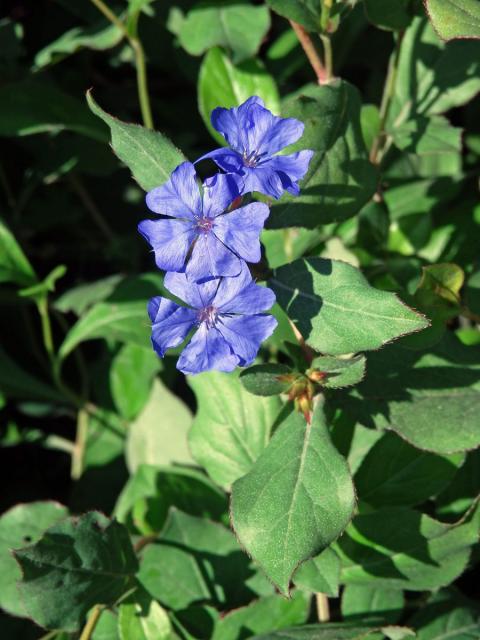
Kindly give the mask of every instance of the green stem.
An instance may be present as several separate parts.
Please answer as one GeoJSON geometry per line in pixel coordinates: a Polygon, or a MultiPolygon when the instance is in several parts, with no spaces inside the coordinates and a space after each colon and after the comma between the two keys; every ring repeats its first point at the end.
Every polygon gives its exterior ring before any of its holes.
{"type": "Polygon", "coordinates": [[[71,459],[71,476],[73,480],[77,480],[81,477],[83,470],[83,461],[88,431],[88,412],[84,409],[79,409],[77,416],[77,424],[76,437],[71,459]]]}
{"type": "Polygon", "coordinates": [[[145,56],[143,47],[138,37],[134,37],[130,34],[125,25],[111,10],[102,0],[90,0],[109,21],[120,29],[127,40],[134,53],[137,78],[137,87],[141,112],[144,126],[149,129],[153,129],[154,126],[149,97],[145,56]]]}
{"type": "Polygon", "coordinates": [[[55,369],[55,359],[56,361],[52,332],[50,317],[48,307],[48,302],[46,297],[43,297],[36,300],[37,307],[41,321],[43,343],[49,359],[52,369],[52,373],[55,369]]]}
{"type": "Polygon", "coordinates": [[[51,640],[56,637],[59,633],[62,633],[58,630],[53,630],[42,636],[39,640],[51,640]]]}
{"type": "Polygon", "coordinates": [[[299,24],[291,20],[290,23],[297,36],[302,47],[317,77],[318,83],[321,85],[326,84],[329,80],[327,71],[322,62],[310,37],[304,28],[299,24]]]}
{"type": "Polygon", "coordinates": [[[403,31],[397,35],[395,50],[390,58],[380,109],[380,121],[379,130],[373,142],[370,153],[370,161],[374,164],[378,165],[383,157],[383,153],[386,141],[386,135],[385,128],[389,113],[391,103],[395,93],[395,88],[397,76],[401,45],[403,38],[403,31]]]}
{"type": "Polygon", "coordinates": [[[326,82],[328,82],[332,79],[333,75],[333,55],[330,35],[328,34],[321,34],[320,37],[323,45],[324,55],[324,61],[326,77],[326,82]]]}
{"type": "Polygon", "coordinates": [[[330,619],[330,611],[328,597],[323,593],[316,593],[315,596],[317,611],[318,620],[321,622],[328,622],[330,619]]]}
{"type": "Polygon", "coordinates": [[[91,640],[92,635],[99,620],[101,615],[105,608],[103,605],[96,605],[93,609],[87,622],[80,635],[79,640],[91,640]]]}

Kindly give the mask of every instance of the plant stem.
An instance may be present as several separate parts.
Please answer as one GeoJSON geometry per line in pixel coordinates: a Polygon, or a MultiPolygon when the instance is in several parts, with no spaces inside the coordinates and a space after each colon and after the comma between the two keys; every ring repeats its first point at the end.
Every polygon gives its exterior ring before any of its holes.
{"type": "Polygon", "coordinates": [[[299,24],[291,20],[290,23],[297,36],[304,51],[316,75],[318,83],[321,85],[328,83],[330,79],[328,73],[321,60],[310,37],[304,28],[299,24]]]}
{"type": "Polygon", "coordinates": [[[153,129],[154,126],[149,97],[146,68],[145,56],[142,44],[138,37],[134,37],[130,34],[125,25],[111,10],[102,0],[90,0],[108,20],[120,29],[127,40],[135,56],[135,63],[137,75],[137,87],[141,112],[144,126],[149,129],[153,129]]]}
{"type": "Polygon", "coordinates": [[[309,366],[315,357],[315,353],[306,343],[303,337],[291,319],[289,317],[289,323],[295,336],[304,355],[306,361],[309,366]]]}
{"type": "Polygon", "coordinates": [[[55,369],[55,360],[56,360],[49,312],[48,307],[48,301],[46,297],[43,297],[36,300],[37,308],[40,316],[41,322],[43,343],[53,370],[55,369]]]}
{"type": "Polygon", "coordinates": [[[328,598],[324,593],[316,593],[315,597],[316,601],[318,621],[322,622],[328,622],[330,618],[330,612],[328,598]]]}
{"type": "Polygon", "coordinates": [[[146,546],[151,543],[155,541],[158,537],[156,534],[150,534],[152,535],[147,535],[140,537],[134,545],[134,549],[135,553],[139,553],[146,546]]]}
{"type": "Polygon", "coordinates": [[[91,640],[92,635],[99,620],[101,615],[105,608],[103,605],[96,605],[93,609],[87,622],[80,635],[79,640],[91,640]]]}
{"type": "Polygon", "coordinates": [[[81,477],[83,470],[83,461],[88,430],[88,412],[84,409],[79,409],[77,416],[77,424],[76,437],[71,459],[71,476],[73,480],[77,480],[81,477]]]}
{"type": "Polygon", "coordinates": [[[66,177],[72,188],[93,220],[109,242],[113,241],[115,237],[114,233],[108,224],[94,201],[85,187],[80,177],[80,176],[71,173],[66,177]]]}
{"type": "Polygon", "coordinates": [[[331,38],[329,34],[321,34],[320,38],[322,42],[324,51],[324,59],[327,82],[333,78],[333,56],[331,42],[331,38]]]}
{"type": "Polygon", "coordinates": [[[383,152],[386,139],[385,125],[387,121],[392,100],[395,92],[395,88],[398,70],[398,66],[402,41],[404,32],[400,32],[397,37],[395,49],[390,58],[389,65],[385,82],[380,109],[380,121],[379,130],[373,142],[370,153],[370,161],[374,164],[378,165],[383,157],[383,152]]]}
{"type": "Polygon", "coordinates": [[[476,324],[480,324],[480,315],[473,312],[467,307],[463,307],[461,311],[461,315],[470,320],[476,324]]]}
{"type": "Polygon", "coordinates": [[[53,630],[42,636],[39,640],[51,640],[56,637],[59,633],[62,633],[58,630],[53,630]]]}

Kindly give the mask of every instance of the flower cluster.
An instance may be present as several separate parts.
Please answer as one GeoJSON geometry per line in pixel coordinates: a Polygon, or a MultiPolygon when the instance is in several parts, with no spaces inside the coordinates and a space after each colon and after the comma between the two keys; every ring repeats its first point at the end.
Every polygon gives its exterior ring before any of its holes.
{"type": "Polygon", "coordinates": [[[215,150],[201,157],[197,162],[210,158],[225,172],[216,174],[199,185],[194,164],[186,161],[176,168],[167,182],[149,192],[146,198],[148,208],[163,217],[156,220],[143,220],[138,229],[153,248],[156,265],[167,272],[164,283],[167,290],[184,302],[186,307],[164,297],[150,299],[148,310],[152,326],[152,345],[162,358],[167,349],[179,346],[196,327],[196,332],[181,354],[176,367],[184,373],[194,374],[209,370],[231,371],[237,366],[246,366],[252,363],[262,342],[272,334],[277,324],[273,316],[263,313],[275,303],[275,296],[271,290],[253,283],[247,263],[258,263],[261,257],[260,234],[269,213],[269,206],[260,202],[251,202],[241,207],[243,197],[255,191],[276,199],[286,191],[294,195],[299,193],[298,181],[304,177],[314,151],[307,150],[287,155],[275,155],[284,148],[297,141],[303,134],[303,124],[296,119],[275,117],[266,109],[261,99],[254,95],[236,109],[217,108],[211,113],[212,126],[222,134],[229,146],[215,150]]]}

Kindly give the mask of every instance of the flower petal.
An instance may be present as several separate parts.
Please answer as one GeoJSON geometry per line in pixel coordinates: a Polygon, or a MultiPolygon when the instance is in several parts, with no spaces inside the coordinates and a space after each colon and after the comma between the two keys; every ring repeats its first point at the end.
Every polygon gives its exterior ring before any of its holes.
{"type": "Polygon", "coordinates": [[[161,269],[168,271],[178,271],[182,269],[189,249],[196,236],[196,231],[190,221],[164,219],[160,220],[144,220],[138,226],[139,231],[153,248],[155,255],[155,261],[157,266],[161,269]]]}
{"type": "Polygon", "coordinates": [[[239,196],[243,187],[243,181],[237,176],[230,174],[215,174],[214,176],[206,180],[204,184],[203,203],[203,215],[210,218],[215,217],[225,212],[233,201],[239,196]]]}
{"type": "Polygon", "coordinates": [[[225,148],[221,148],[212,151],[202,156],[196,160],[195,164],[206,159],[211,159],[216,163],[218,167],[227,172],[241,175],[244,171],[244,165],[242,156],[235,151],[225,148]]]}
{"type": "Polygon", "coordinates": [[[230,278],[221,279],[217,292],[211,303],[222,313],[233,313],[253,315],[269,309],[275,302],[275,296],[272,290],[254,283],[252,279],[247,265],[243,263],[242,270],[238,276],[230,278]]]}
{"type": "MultiPolygon", "coordinates": [[[[264,154],[269,157],[295,142],[302,137],[304,130],[304,124],[299,120],[292,118],[282,118],[272,115],[269,128],[265,132],[259,141],[257,149],[259,154],[264,154]]],[[[262,120],[266,121],[265,115],[262,120]]]]}
{"type": "Polygon", "coordinates": [[[213,110],[211,116],[211,121],[212,125],[218,132],[222,134],[232,149],[242,154],[245,148],[244,145],[245,140],[244,133],[245,120],[252,105],[259,105],[263,107],[264,103],[258,96],[252,96],[240,106],[229,109],[219,107],[213,110]]]}
{"type": "Polygon", "coordinates": [[[276,199],[280,198],[284,191],[283,185],[279,175],[270,165],[271,160],[267,160],[259,167],[245,169],[245,175],[242,177],[244,181],[244,193],[258,192],[276,199]]]}
{"type": "Polygon", "coordinates": [[[220,316],[216,326],[227,342],[232,350],[240,359],[239,366],[247,366],[252,363],[256,356],[262,342],[272,334],[277,325],[276,319],[270,315],[252,315],[250,316],[220,316]]]}
{"type": "Polygon", "coordinates": [[[189,162],[184,162],[175,169],[171,175],[170,180],[163,185],[152,190],[146,195],[146,202],[149,209],[153,212],[179,218],[187,218],[191,219],[202,214],[202,203],[194,166],[189,162]]]}
{"type": "Polygon", "coordinates": [[[222,242],[226,246],[243,259],[252,263],[258,263],[261,257],[260,236],[264,223],[270,212],[266,204],[256,202],[242,207],[222,216],[216,218],[213,232],[222,242]]]}
{"type": "Polygon", "coordinates": [[[178,273],[170,272],[165,275],[164,281],[164,285],[168,291],[191,306],[195,309],[202,309],[210,305],[217,291],[219,284],[219,278],[208,278],[201,283],[193,282],[188,279],[185,273],[178,273]]]}
{"type": "Polygon", "coordinates": [[[186,374],[195,374],[214,369],[220,371],[229,372],[234,370],[238,363],[239,359],[232,352],[229,346],[220,332],[215,328],[208,329],[205,323],[202,323],[196,333],[181,354],[177,363],[177,369],[186,374]]]}
{"type": "Polygon", "coordinates": [[[218,277],[222,276],[226,277],[235,276],[240,272],[242,265],[242,261],[219,240],[211,231],[204,234],[200,234],[195,243],[193,248],[191,257],[185,269],[187,276],[190,280],[195,281],[211,277],[218,277]]]}
{"type": "Polygon", "coordinates": [[[196,312],[186,307],[181,307],[172,301],[159,297],[151,300],[149,304],[149,312],[153,322],[151,339],[153,347],[160,357],[164,356],[167,349],[176,347],[183,342],[196,320],[196,312]],[[151,315],[155,315],[154,320],[151,315]]]}
{"type": "Polygon", "coordinates": [[[310,162],[314,154],[314,150],[305,150],[288,155],[278,155],[270,159],[268,163],[268,166],[276,171],[276,172],[285,174],[293,181],[297,181],[303,179],[308,170],[310,162]]]}

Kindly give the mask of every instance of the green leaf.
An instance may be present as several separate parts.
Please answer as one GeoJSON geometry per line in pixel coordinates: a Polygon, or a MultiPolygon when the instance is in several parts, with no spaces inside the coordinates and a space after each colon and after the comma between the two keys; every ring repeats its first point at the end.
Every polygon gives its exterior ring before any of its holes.
{"type": "Polygon", "coordinates": [[[159,132],[149,130],[139,125],[126,123],[112,116],[103,110],[95,101],[89,91],[87,97],[87,102],[92,112],[101,119],[109,126],[111,134],[111,144],[114,151],[119,158],[132,172],[134,178],[143,189],[147,191],[162,184],[168,180],[172,171],[186,159],[183,155],[172,143],[169,139],[159,132]]]}
{"type": "Polygon", "coordinates": [[[119,608],[118,619],[118,627],[120,640],[173,640],[173,630],[167,613],[163,607],[149,596],[149,594],[142,590],[137,590],[126,602],[121,604],[119,608]]]}
{"type": "Polygon", "coordinates": [[[220,520],[227,511],[227,501],[224,493],[220,490],[203,474],[195,470],[176,467],[157,467],[141,464],[123,489],[117,501],[114,512],[117,519],[144,534],[150,534],[160,531],[163,526],[170,507],[175,506],[188,514],[220,520]]]}
{"type": "Polygon", "coordinates": [[[268,396],[277,395],[287,392],[294,382],[296,375],[289,366],[281,364],[269,363],[263,364],[255,365],[244,370],[240,373],[240,380],[245,389],[250,393],[260,396],[268,396]]]}
{"type": "Polygon", "coordinates": [[[0,282],[13,282],[18,285],[23,286],[29,286],[36,282],[37,278],[31,265],[15,238],[0,217],[0,282]]]}
{"type": "Polygon", "coordinates": [[[346,263],[319,258],[309,258],[295,261],[276,270],[273,277],[269,282],[277,297],[277,301],[296,325],[309,346],[321,352],[337,355],[375,349],[402,335],[423,329],[428,325],[426,319],[406,306],[392,293],[372,288],[360,271],[346,263]]]}
{"type": "Polygon", "coordinates": [[[256,54],[265,35],[270,27],[270,15],[267,6],[253,6],[249,2],[233,0],[217,0],[213,2],[202,1],[197,3],[191,8],[182,24],[179,35],[179,40],[184,49],[192,55],[200,55],[216,45],[224,47],[233,53],[233,62],[238,63],[252,57],[256,54]]]}
{"type": "Polygon", "coordinates": [[[321,356],[314,359],[310,366],[310,370],[317,371],[327,375],[319,382],[323,387],[335,389],[348,387],[359,383],[363,378],[365,374],[366,362],[366,357],[361,354],[351,358],[337,358],[330,356],[321,356]]]}
{"type": "Polygon", "coordinates": [[[273,203],[268,225],[271,229],[295,226],[314,228],[325,223],[344,220],[356,214],[374,193],[376,186],[376,170],[369,162],[360,124],[360,98],[357,90],[351,84],[338,80],[325,86],[307,85],[299,96],[288,99],[283,103],[282,116],[297,118],[306,125],[302,138],[287,150],[292,151],[310,149],[315,151],[307,173],[300,185],[301,193],[296,197],[285,194],[278,203],[273,203]]]}
{"type": "Polygon", "coordinates": [[[467,512],[479,494],[480,480],[480,450],[478,449],[467,454],[466,460],[446,489],[439,495],[435,498],[436,508],[436,512],[442,519],[447,517],[456,520],[467,512]]]}
{"type": "Polygon", "coordinates": [[[290,20],[295,21],[311,31],[320,31],[321,3],[317,0],[266,0],[271,9],[280,15],[290,20]]]}
{"type": "Polygon", "coordinates": [[[393,433],[386,433],[372,446],[355,475],[355,484],[359,498],[373,506],[413,506],[426,501],[446,487],[464,461],[464,455],[458,454],[441,456],[422,451],[413,447],[393,433]]]}
{"type": "Polygon", "coordinates": [[[342,561],[341,581],[346,584],[369,585],[379,588],[419,591],[436,589],[453,581],[465,570],[471,553],[471,547],[478,541],[478,511],[463,523],[455,525],[447,525],[415,511],[402,508],[391,508],[358,515],[335,546],[342,561]]]}
{"type": "Polygon", "coordinates": [[[276,268],[300,257],[315,246],[321,241],[322,237],[320,230],[316,229],[312,230],[300,228],[288,228],[284,229],[263,229],[261,236],[261,242],[265,249],[266,258],[270,268],[276,268]]]}
{"type": "Polygon", "coordinates": [[[85,48],[100,51],[109,49],[117,45],[123,39],[123,33],[118,27],[105,20],[103,20],[89,27],[75,27],[65,32],[58,38],[43,48],[35,55],[34,64],[35,71],[52,64],[55,64],[70,55],[85,48]]]}
{"type": "Polygon", "coordinates": [[[269,445],[258,459],[249,473],[235,482],[232,489],[231,515],[233,527],[242,545],[282,593],[288,595],[291,576],[300,563],[319,553],[340,535],[352,517],[355,504],[354,488],[346,462],[337,452],[330,440],[322,409],[315,410],[311,424],[307,424],[300,413],[293,413],[284,421],[275,433],[269,445]]]}
{"type": "Polygon", "coordinates": [[[196,396],[198,404],[198,410],[189,434],[189,443],[194,459],[205,468],[212,479],[221,486],[229,487],[231,483],[248,472],[268,443],[271,430],[282,406],[278,397],[262,398],[251,394],[243,388],[238,379],[239,372],[227,374],[216,372],[208,372],[193,377],[189,377],[188,381],[196,396]]]}
{"type": "Polygon", "coordinates": [[[49,292],[55,291],[56,281],[64,276],[67,270],[66,265],[59,265],[53,269],[42,281],[28,287],[24,288],[19,291],[19,295],[23,297],[28,297],[35,300],[39,300],[46,297],[49,292]]]}
{"type": "Polygon", "coordinates": [[[364,626],[357,626],[346,623],[323,623],[320,625],[309,625],[296,627],[249,638],[249,640],[364,640],[371,637],[374,640],[379,640],[385,637],[395,640],[401,640],[407,637],[411,637],[415,635],[413,631],[404,627],[375,627],[371,628],[364,626]]]}
{"type": "Polygon", "coordinates": [[[458,38],[480,38],[480,5],[478,0],[425,0],[425,4],[427,12],[435,30],[442,39],[447,40],[458,38]]]}
{"type": "Polygon", "coordinates": [[[33,400],[49,400],[55,402],[60,402],[64,401],[63,395],[53,387],[50,386],[38,379],[25,370],[0,347],[0,392],[8,397],[19,398],[33,400]]]}
{"type": "Polygon", "coordinates": [[[0,606],[7,612],[14,616],[29,617],[22,602],[19,598],[16,583],[21,577],[21,572],[11,552],[15,549],[23,545],[37,542],[48,527],[68,516],[68,510],[58,503],[45,501],[19,504],[4,513],[0,518],[0,606]]]}
{"type": "Polygon", "coordinates": [[[211,112],[218,107],[230,108],[241,104],[251,96],[256,95],[263,99],[267,108],[277,115],[280,110],[278,91],[274,79],[269,75],[260,61],[256,59],[252,59],[235,66],[228,57],[220,48],[216,47],[208,52],[203,61],[200,70],[198,84],[198,104],[200,113],[208,129],[217,142],[223,145],[227,144],[225,139],[217,132],[213,128],[210,121],[211,112]]]}
{"type": "Polygon", "coordinates": [[[361,106],[360,120],[362,133],[365,144],[369,151],[374,141],[380,130],[380,126],[381,124],[379,108],[373,104],[365,104],[361,106]]]}
{"type": "Polygon", "coordinates": [[[305,623],[308,617],[310,608],[310,598],[301,592],[295,592],[290,600],[277,595],[260,598],[247,606],[233,611],[221,618],[215,628],[212,640],[238,640],[248,634],[256,634],[283,628],[293,625],[305,623]]]}
{"type": "MultiPolygon", "coordinates": [[[[103,611],[92,635],[92,640],[120,640],[117,629],[118,625],[118,620],[117,615],[107,609],[103,611]]],[[[59,635],[55,636],[55,640],[71,640],[69,636],[65,633],[65,638],[59,635]]]]}
{"type": "Polygon", "coordinates": [[[297,587],[317,593],[323,593],[330,597],[338,597],[339,592],[340,570],[340,561],[337,555],[331,548],[327,548],[317,556],[301,564],[294,574],[293,579],[294,583],[297,587]]]}
{"type": "Polygon", "coordinates": [[[370,624],[389,624],[397,622],[401,618],[404,605],[404,598],[401,590],[396,590],[380,589],[352,584],[346,586],[342,594],[341,607],[342,618],[346,621],[355,621],[360,623],[366,621],[370,624]]]}
{"type": "Polygon", "coordinates": [[[230,608],[244,604],[252,597],[249,586],[252,574],[248,558],[242,554],[233,534],[222,525],[188,515],[172,508],[162,533],[156,542],[146,547],[142,556],[139,580],[152,596],[165,606],[175,610],[183,609],[196,602],[209,603],[221,608],[230,608]],[[246,599],[248,593],[250,598],[246,599]]]}
{"type": "Polygon", "coordinates": [[[480,315],[480,269],[478,269],[469,278],[465,288],[465,300],[466,304],[471,311],[476,314],[480,315]]]}
{"type": "Polygon", "coordinates": [[[468,599],[454,589],[447,589],[434,594],[429,599],[413,617],[409,622],[417,631],[417,640],[440,640],[450,637],[456,640],[471,640],[480,637],[480,609],[477,602],[468,599]]]}
{"type": "Polygon", "coordinates": [[[422,268],[422,277],[416,292],[416,296],[423,305],[432,306],[439,304],[439,299],[451,307],[451,305],[458,306],[460,302],[460,291],[463,287],[465,276],[464,272],[458,265],[450,263],[443,263],[441,264],[429,265],[422,268]]]}
{"type": "MultiPolygon", "coordinates": [[[[148,298],[162,292],[162,277],[157,274],[144,274],[135,277],[127,278],[120,283],[109,296],[106,301],[95,304],[85,313],[80,318],[70,330],[59,349],[59,357],[63,359],[83,341],[101,338],[123,342],[132,342],[142,347],[147,347],[150,343],[150,326],[146,307],[148,298]]],[[[102,287],[102,297],[104,292],[102,287]]]]}
{"type": "Polygon", "coordinates": [[[119,274],[115,274],[92,282],[79,285],[69,290],[56,299],[53,306],[59,311],[63,313],[72,312],[79,316],[83,315],[87,309],[96,303],[108,298],[114,291],[117,285],[122,281],[123,277],[119,274]]]}
{"type": "Polygon", "coordinates": [[[364,0],[365,12],[368,20],[378,27],[389,30],[397,31],[405,29],[409,24],[413,16],[409,10],[410,0],[364,0]]]}
{"type": "Polygon", "coordinates": [[[47,629],[61,629],[73,632],[81,626],[85,616],[91,607],[97,604],[111,605],[131,587],[138,565],[127,531],[123,526],[97,512],[90,512],[77,518],[70,518],[50,527],[36,544],[14,551],[14,556],[22,571],[22,579],[17,585],[26,609],[36,623],[47,629]]]}
{"type": "Polygon", "coordinates": [[[342,396],[341,403],[350,416],[365,425],[375,424],[379,428],[391,429],[415,447],[441,454],[446,454],[472,449],[480,446],[480,434],[478,428],[478,415],[480,411],[480,370],[479,359],[480,347],[467,347],[461,344],[455,336],[447,332],[441,342],[430,352],[411,351],[400,346],[392,346],[370,356],[367,376],[364,381],[353,390],[350,397],[342,396]]]}
{"type": "Polygon", "coordinates": [[[154,376],[161,368],[161,362],[151,347],[145,348],[131,343],[123,345],[113,359],[109,374],[110,389],[114,403],[120,414],[127,419],[133,419],[142,409],[149,398],[154,376]]]}
{"type": "Polygon", "coordinates": [[[38,79],[27,79],[3,85],[0,89],[0,136],[23,136],[46,132],[56,133],[63,130],[70,130],[103,142],[106,142],[105,128],[94,118],[80,101],[59,89],[53,85],[38,79]]]}
{"type": "Polygon", "coordinates": [[[452,108],[465,104],[480,91],[480,43],[472,41],[460,41],[446,44],[439,40],[428,20],[416,17],[407,30],[402,42],[395,91],[388,117],[387,128],[390,133],[404,122],[422,115],[440,114],[452,108]]]}
{"type": "Polygon", "coordinates": [[[128,467],[131,473],[135,472],[141,464],[165,465],[173,463],[190,464],[192,460],[187,445],[186,436],[192,421],[192,415],[190,409],[175,395],[157,379],[153,385],[149,401],[135,421],[129,427],[125,454],[128,467]]]}

